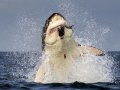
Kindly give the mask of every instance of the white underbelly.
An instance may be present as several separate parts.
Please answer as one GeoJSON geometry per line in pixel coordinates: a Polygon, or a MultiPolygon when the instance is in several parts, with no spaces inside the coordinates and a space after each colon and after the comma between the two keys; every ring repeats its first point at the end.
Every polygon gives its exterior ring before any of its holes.
{"type": "Polygon", "coordinates": [[[43,82],[46,83],[56,82],[60,82],[63,83],[68,82],[69,79],[71,75],[71,69],[73,65],[73,60],[71,56],[68,56],[66,59],[58,57],[56,58],[53,59],[55,60],[49,60],[49,61],[44,63],[45,71],[46,72],[45,77],[43,82]]]}

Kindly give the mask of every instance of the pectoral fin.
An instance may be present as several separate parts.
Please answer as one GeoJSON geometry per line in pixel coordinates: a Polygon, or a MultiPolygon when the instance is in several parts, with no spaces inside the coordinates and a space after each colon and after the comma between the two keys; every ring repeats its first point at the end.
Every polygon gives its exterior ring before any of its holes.
{"type": "Polygon", "coordinates": [[[103,51],[97,48],[91,46],[83,45],[79,45],[79,50],[81,55],[85,54],[89,54],[97,56],[104,56],[105,55],[103,51]]]}

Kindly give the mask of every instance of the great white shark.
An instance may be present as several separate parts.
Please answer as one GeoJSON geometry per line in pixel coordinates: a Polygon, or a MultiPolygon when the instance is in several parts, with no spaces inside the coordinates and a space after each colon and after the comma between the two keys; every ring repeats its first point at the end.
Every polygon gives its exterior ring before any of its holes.
{"type": "Polygon", "coordinates": [[[71,66],[75,61],[76,60],[80,57],[85,56],[85,54],[88,54],[98,56],[103,56],[104,54],[105,53],[101,50],[95,47],[86,45],[80,44],[77,42],[75,40],[73,36],[73,31],[72,26],[70,26],[68,22],[64,16],[58,13],[53,13],[46,21],[44,27],[43,26],[42,37],[42,49],[44,53],[45,59],[42,63],[38,69],[36,73],[35,80],[33,81],[38,82],[44,83],[55,82],[66,82],[70,75],[71,66]],[[52,79],[49,79],[50,78],[52,79]]]}

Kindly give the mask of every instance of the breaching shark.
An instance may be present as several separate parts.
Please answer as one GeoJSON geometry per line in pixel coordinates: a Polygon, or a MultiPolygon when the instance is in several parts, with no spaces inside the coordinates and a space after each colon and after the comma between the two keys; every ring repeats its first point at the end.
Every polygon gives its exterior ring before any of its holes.
{"type": "Polygon", "coordinates": [[[80,57],[85,56],[85,54],[88,54],[98,56],[103,56],[104,54],[105,53],[101,50],[95,47],[86,45],[80,44],[77,42],[75,40],[73,36],[73,31],[72,26],[70,26],[68,22],[64,16],[58,13],[53,13],[46,21],[44,27],[43,26],[42,37],[42,50],[44,53],[45,59],[42,63],[38,69],[38,70],[35,77],[35,82],[47,83],[52,82],[57,82],[64,83],[69,78],[70,74],[71,66],[75,61],[76,60],[80,57]]]}

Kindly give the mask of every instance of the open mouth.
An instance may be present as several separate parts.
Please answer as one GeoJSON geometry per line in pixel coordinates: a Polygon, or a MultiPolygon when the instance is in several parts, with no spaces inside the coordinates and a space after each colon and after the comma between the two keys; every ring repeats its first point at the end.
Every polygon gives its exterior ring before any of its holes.
{"type": "Polygon", "coordinates": [[[58,29],[58,33],[60,37],[63,37],[65,33],[64,29],[65,31],[65,29],[66,28],[62,27],[58,29]]]}
{"type": "Polygon", "coordinates": [[[57,31],[59,36],[61,37],[64,36],[65,32],[64,33],[65,27],[61,25],[60,25],[56,27],[51,29],[49,33],[50,34],[55,33],[53,32],[57,31]]]}
{"type": "Polygon", "coordinates": [[[49,35],[52,34],[57,31],[59,36],[62,37],[64,36],[65,32],[65,28],[71,29],[73,27],[71,26],[64,25],[60,25],[56,27],[55,27],[51,29],[50,28],[49,35]]]}
{"type": "Polygon", "coordinates": [[[67,24],[66,21],[65,21],[57,20],[59,21],[54,21],[56,22],[51,21],[49,27],[47,29],[46,34],[45,32],[46,38],[45,40],[46,44],[51,45],[55,44],[58,40],[59,42],[59,39],[63,39],[67,36],[71,36],[69,34],[71,33],[69,29],[73,28],[67,24]]]}

